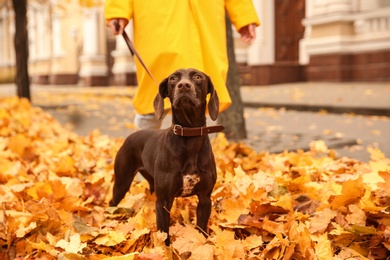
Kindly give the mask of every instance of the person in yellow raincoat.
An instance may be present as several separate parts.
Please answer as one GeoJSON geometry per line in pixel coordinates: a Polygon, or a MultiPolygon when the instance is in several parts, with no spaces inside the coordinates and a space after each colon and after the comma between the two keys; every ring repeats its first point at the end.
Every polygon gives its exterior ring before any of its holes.
{"type": "MultiPolygon", "coordinates": [[[[226,81],[228,66],[226,43],[225,10],[244,41],[251,42],[255,39],[255,29],[260,23],[253,5],[252,0],[106,0],[104,11],[107,23],[114,35],[121,34],[129,21],[133,19],[134,43],[135,47],[146,64],[158,82],[162,81],[166,77],[179,68],[195,68],[209,75],[219,96],[221,112],[230,105],[231,101],[226,85],[226,81]],[[119,29],[114,26],[114,22],[120,23],[119,29]]],[[[150,78],[136,58],[136,63],[138,87],[133,102],[136,112],[135,125],[140,128],[157,128],[161,127],[161,122],[154,119],[153,101],[158,91],[158,87],[150,78]]],[[[169,109],[169,101],[164,106],[169,109]]]]}

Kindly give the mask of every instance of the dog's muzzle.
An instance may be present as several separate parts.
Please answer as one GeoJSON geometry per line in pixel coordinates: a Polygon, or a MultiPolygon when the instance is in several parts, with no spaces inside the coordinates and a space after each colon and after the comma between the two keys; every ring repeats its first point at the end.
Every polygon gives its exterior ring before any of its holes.
{"type": "Polygon", "coordinates": [[[196,107],[200,106],[200,101],[197,97],[196,90],[195,92],[195,87],[192,82],[191,82],[187,80],[182,80],[176,85],[173,98],[173,104],[172,104],[174,107],[178,107],[181,103],[185,105],[192,105],[196,107]]]}

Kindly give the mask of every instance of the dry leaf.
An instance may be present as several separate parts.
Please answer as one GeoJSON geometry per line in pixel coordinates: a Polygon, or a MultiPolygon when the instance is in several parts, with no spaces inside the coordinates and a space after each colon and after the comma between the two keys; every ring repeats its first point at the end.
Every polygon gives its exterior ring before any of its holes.
{"type": "Polygon", "coordinates": [[[343,183],[342,188],[342,194],[340,195],[335,196],[333,200],[331,201],[331,205],[332,209],[339,209],[339,208],[347,206],[354,203],[358,202],[360,198],[364,195],[365,191],[364,185],[362,179],[363,178],[360,178],[356,180],[350,180],[343,183]]]}
{"type": "Polygon", "coordinates": [[[93,242],[99,245],[110,246],[114,246],[126,240],[125,236],[120,232],[110,231],[106,234],[104,234],[97,237],[93,242]]]}
{"type": "Polygon", "coordinates": [[[337,213],[336,211],[326,208],[323,211],[317,212],[310,222],[310,229],[309,229],[312,234],[317,233],[322,234],[325,232],[333,218],[336,217],[337,213]]]}
{"type": "Polygon", "coordinates": [[[65,250],[66,252],[71,253],[79,253],[86,247],[86,243],[82,243],[79,234],[73,234],[69,239],[69,241],[67,241],[63,239],[57,242],[56,247],[59,247],[65,250]]]}
{"type": "MultiPolygon", "coordinates": [[[[229,142],[222,133],[212,140],[217,167],[217,181],[212,197],[213,207],[209,225],[211,232],[207,238],[195,228],[197,197],[177,199],[171,211],[171,247],[165,247],[166,233],[156,232],[155,195],[151,195],[146,181],[135,181],[118,208],[109,208],[108,203],[112,195],[113,159],[123,140],[102,135],[98,129],[85,136],[79,136],[63,127],[51,116],[39,108],[33,107],[26,99],[8,98],[0,101],[0,199],[1,203],[0,224],[0,244],[2,248],[19,256],[40,259],[157,259],[286,259],[385,259],[390,253],[390,218],[387,210],[390,200],[390,159],[377,148],[369,148],[371,161],[366,163],[347,158],[337,159],[321,140],[311,143],[311,151],[286,151],[278,154],[258,153],[241,143],[229,142]]],[[[67,93],[44,99],[46,103],[77,99],[81,103],[93,103],[84,107],[90,111],[79,111],[83,116],[91,112],[98,113],[99,105],[105,102],[118,104],[117,113],[126,113],[121,105],[130,100],[119,100],[110,91],[124,91],[119,89],[109,90],[97,98],[87,92],[81,92],[75,97],[67,93]]],[[[119,124],[115,119],[105,118],[114,128],[119,124]]],[[[0,259],[9,256],[0,251],[0,259]]],[[[71,111],[78,111],[78,106],[71,111]]]]}

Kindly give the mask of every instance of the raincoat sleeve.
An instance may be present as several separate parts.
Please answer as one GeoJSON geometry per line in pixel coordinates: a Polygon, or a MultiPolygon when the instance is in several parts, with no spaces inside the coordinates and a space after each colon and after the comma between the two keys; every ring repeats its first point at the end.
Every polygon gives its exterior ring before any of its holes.
{"type": "Polygon", "coordinates": [[[104,9],[104,13],[106,20],[107,21],[113,18],[124,18],[128,20],[129,22],[133,16],[133,0],[106,0],[105,2],[104,9]]]}
{"type": "Polygon", "coordinates": [[[225,2],[225,6],[229,17],[233,25],[236,27],[237,31],[241,29],[243,27],[250,24],[254,24],[257,26],[261,25],[256,12],[252,0],[226,0],[225,2]]]}

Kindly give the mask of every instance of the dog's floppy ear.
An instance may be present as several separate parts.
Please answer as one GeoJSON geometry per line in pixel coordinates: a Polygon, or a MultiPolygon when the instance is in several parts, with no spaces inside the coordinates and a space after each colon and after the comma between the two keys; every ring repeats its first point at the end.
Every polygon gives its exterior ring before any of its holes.
{"type": "Polygon", "coordinates": [[[215,90],[212,82],[209,76],[208,79],[208,93],[210,93],[210,97],[208,105],[208,108],[211,119],[214,121],[217,119],[219,112],[219,99],[217,94],[215,90]]]}
{"type": "Polygon", "coordinates": [[[154,105],[155,115],[156,119],[161,119],[164,112],[164,100],[166,96],[167,98],[168,92],[168,78],[166,78],[160,83],[159,88],[159,94],[158,92],[154,100],[154,105]]]}

